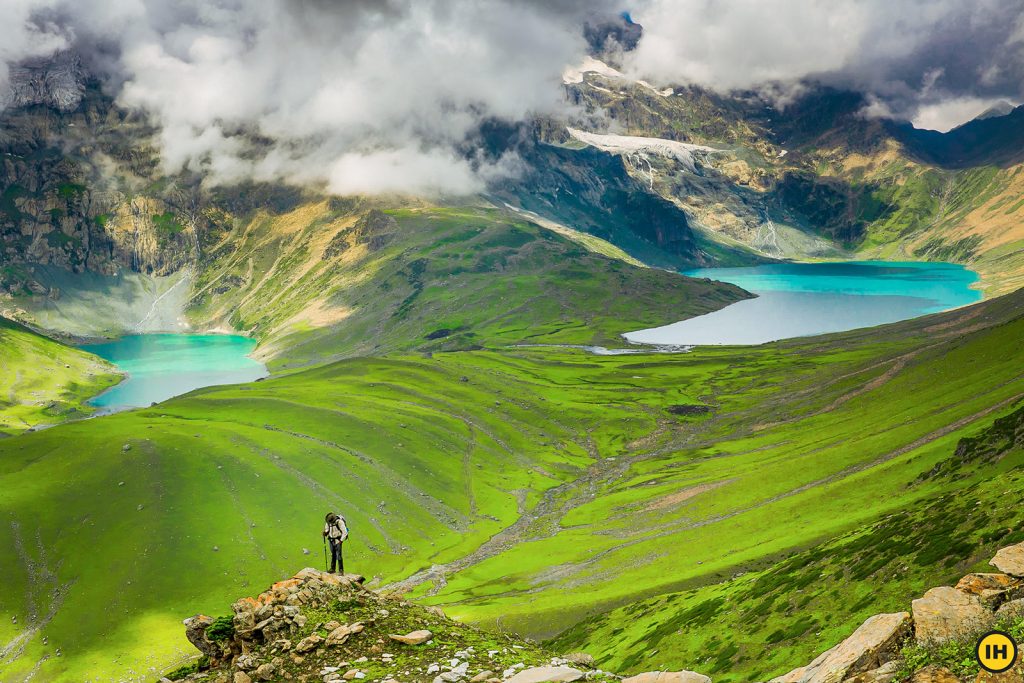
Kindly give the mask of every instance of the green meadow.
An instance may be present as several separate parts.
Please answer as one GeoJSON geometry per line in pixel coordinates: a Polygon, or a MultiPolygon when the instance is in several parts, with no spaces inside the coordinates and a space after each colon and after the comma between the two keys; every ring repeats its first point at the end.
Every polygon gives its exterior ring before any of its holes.
{"type": "MultiPolygon", "coordinates": [[[[554,649],[591,651],[608,670],[691,669],[712,673],[716,681],[749,681],[784,673],[840,640],[869,614],[905,605],[921,591],[982,563],[997,543],[1018,537],[1020,439],[1015,431],[1024,389],[1022,294],[887,327],[753,347],[706,347],[688,353],[597,356],[574,348],[520,345],[614,341],[614,332],[719,306],[743,293],[585,251],[560,235],[485,212],[444,210],[428,215],[394,213],[410,236],[343,263],[353,286],[322,296],[318,259],[292,272],[279,261],[309,248],[299,229],[289,246],[252,238],[250,255],[278,253],[249,286],[290,292],[278,302],[258,297],[236,301],[238,314],[281,351],[271,364],[278,374],[252,384],[205,388],[149,408],[62,425],[0,441],[0,546],[15,550],[0,556],[0,679],[65,681],[153,680],[191,655],[180,620],[198,612],[219,615],[230,601],[324,560],[319,531],[327,509],[344,512],[352,531],[345,568],[366,575],[375,588],[398,592],[486,628],[550,640],[554,649]],[[287,302],[303,297],[320,305],[348,306],[363,331],[391,330],[379,354],[359,354],[366,344],[335,327],[298,326],[287,302]],[[362,267],[388,285],[376,300],[356,273],[362,267]],[[468,267],[439,281],[458,259],[468,267]]],[[[209,293],[234,265],[228,253],[199,280],[209,293]]]]}
{"type": "Polygon", "coordinates": [[[96,356],[63,345],[0,316],[0,437],[88,415],[93,410],[84,403],[86,399],[119,382],[121,378],[114,367],[96,356]]]}

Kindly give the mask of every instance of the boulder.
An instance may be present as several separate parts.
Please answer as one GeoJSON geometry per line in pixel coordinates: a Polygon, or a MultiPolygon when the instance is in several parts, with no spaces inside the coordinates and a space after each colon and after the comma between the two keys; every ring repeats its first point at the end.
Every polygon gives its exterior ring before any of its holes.
{"type": "Polygon", "coordinates": [[[878,668],[865,672],[857,674],[850,678],[845,679],[843,683],[891,683],[895,678],[899,667],[897,661],[891,661],[878,668]]]}
{"type": "MultiPolygon", "coordinates": [[[[804,666],[805,667],[799,667],[781,676],[776,677],[770,680],[769,683],[795,683],[801,679],[808,667],[804,666]]],[[[823,654],[830,654],[835,648],[832,649],[823,654]]]]}
{"type": "Polygon", "coordinates": [[[679,671],[675,672],[647,672],[623,679],[622,683],[711,683],[711,678],[701,674],[689,671],[679,671]]]}
{"type": "Polygon", "coordinates": [[[324,640],[319,634],[312,634],[299,642],[295,647],[295,652],[299,654],[306,654],[318,648],[324,640]]]}
{"type": "Polygon", "coordinates": [[[327,636],[325,643],[328,647],[338,646],[344,644],[353,633],[347,625],[340,625],[333,629],[327,636]]]}
{"type": "Polygon", "coordinates": [[[1017,577],[1024,578],[1024,543],[1000,549],[996,554],[990,563],[1002,572],[1017,577]]]}
{"type": "Polygon", "coordinates": [[[1008,601],[1002,604],[998,609],[996,613],[998,619],[1005,616],[1014,617],[1019,617],[1024,616],[1024,598],[1021,598],[1008,601]]]}
{"type": "Polygon", "coordinates": [[[574,652],[565,656],[565,660],[570,663],[593,668],[595,665],[595,660],[593,656],[584,652],[574,652]]]}
{"type": "Polygon", "coordinates": [[[923,597],[912,602],[915,636],[919,644],[939,643],[987,628],[994,620],[994,613],[987,608],[979,596],[948,587],[939,587],[927,591],[923,597]]]}
{"type": "Polygon", "coordinates": [[[1003,573],[1009,573],[1012,577],[1016,577],[1024,579],[1024,543],[1020,543],[1015,546],[1000,549],[988,563],[1003,573]]]}
{"type": "Polygon", "coordinates": [[[470,679],[470,683],[482,683],[486,681],[495,676],[495,673],[489,670],[485,670],[477,674],[470,679]]]}
{"type": "Polygon", "coordinates": [[[570,667],[558,666],[545,666],[528,668],[518,672],[510,678],[506,679],[506,683],[559,683],[577,681],[583,679],[585,675],[582,671],[570,667]]]}
{"type": "Polygon", "coordinates": [[[256,668],[258,665],[256,658],[251,654],[241,654],[235,661],[235,666],[242,671],[249,671],[256,668]]]}
{"type": "Polygon", "coordinates": [[[265,663],[257,667],[254,674],[257,680],[264,681],[270,681],[274,679],[276,672],[276,667],[270,663],[265,663]]]}
{"type": "Polygon", "coordinates": [[[906,612],[876,615],[869,618],[847,639],[818,657],[807,666],[775,679],[771,683],[831,683],[844,680],[856,674],[876,669],[894,659],[901,643],[910,631],[910,615],[906,612]]]}
{"type": "Polygon", "coordinates": [[[197,615],[185,620],[186,632],[187,639],[202,653],[212,660],[216,660],[220,654],[220,647],[216,644],[208,640],[206,636],[206,629],[213,623],[213,619],[205,615],[197,615]]]}
{"type": "Polygon", "coordinates": [[[430,631],[425,629],[423,630],[417,630],[404,635],[389,634],[390,639],[398,642],[410,645],[416,645],[424,643],[431,639],[433,635],[430,631]]]}
{"type": "Polygon", "coordinates": [[[252,683],[252,680],[249,675],[242,671],[238,671],[234,673],[233,679],[233,683],[252,683]]]}
{"type": "Polygon", "coordinates": [[[1024,592],[1024,583],[1019,579],[1005,574],[993,573],[973,573],[965,576],[957,583],[956,589],[969,594],[976,595],[989,607],[994,608],[1006,601],[1021,597],[1024,592]]]}
{"type": "Polygon", "coordinates": [[[943,667],[933,665],[917,671],[910,680],[910,683],[960,683],[960,679],[955,676],[951,671],[943,667]]]}

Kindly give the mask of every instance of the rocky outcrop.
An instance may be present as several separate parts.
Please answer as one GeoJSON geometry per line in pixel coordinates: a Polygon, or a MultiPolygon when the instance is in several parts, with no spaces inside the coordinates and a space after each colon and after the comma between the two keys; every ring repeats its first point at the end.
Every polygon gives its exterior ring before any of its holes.
{"type": "Polygon", "coordinates": [[[808,665],[775,679],[770,683],[830,683],[847,680],[854,675],[878,668],[895,658],[902,643],[910,632],[910,615],[905,612],[890,614],[880,614],[869,618],[846,640],[821,655],[808,665]]]}
{"type": "MultiPolygon", "coordinates": [[[[910,644],[929,647],[955,639],[974,640],[1004,616],[1024,616],[1024,543],[999,550],[991,563],[1005,573],[971,573],[961,578],[954,587],[936,587],[912,602],[912,613],[881,614],[869,618],[847,639],[819,656],[811,663],[771,680],[770,683],[893,683],[900,672],[898,664],[902,648],[910,644]]],[[[965,683],[948,669],[932,665],[923,667],[910,678],[911,683],[965,683]]],[[[1014,668],[1003,674],[992,674],[982,671],[970,681],[974,683],[1019,682],[1024,680],[1024,662],[1019,659],[1014,668]]]]}
{"type": "Polygon", "coordinates": [[[1003,573],[1020,578],[1024,577],[1024,543],[999,550],[995,556],[990,563],[1003,573]]]}
{"type": "MultiPolygon", "coordinates": [[[[399,683],[540,683],[582,681],[618,681],[620,677],[593,667],[593,658],[582,652],[559,658],[529,642],[483,632],[446,618],[442,612],[378,594],[363,587],[363,578],[356,575],[339,576],[307,568],[290,578],[273,584],[266,592],[234,602],[231,617],[211,618],[200,614],[185,621],[187,639],[204,655],[202,670],[174,673],[175,679],[209,683],[249,683],[261,681],[283,681],[336,683],[348,679],[399,683]]],[[[626,680],[632,683],[711,683],[709,678],[690,671],[645,673],[626,680]]]]}
{"type": "Polygon", "coordinates": [[[49,57],[26,60],[10,67],[9,76],[8,92],[2,104],[4,108],[14,108],[36,106],[50,107],[65,114],[76,109],[81,102],[86,90],[87,75],[79,57],[73,53],[64,51],[49,57]]]}
{"type": "Polygon", "coordinates": [[[1004,602],[1024,597],[1024,588],[1019,580],[1006,574],[988,573],[973,573],[965,576],[956,584],[956,589],[965,593],[978,596],[988,607],[997,608],[1004,602]]]}
{"type": "Polygon", "coordinates": [[[917,641],[924,644],[939,643],[984,629],[994,621],[994,612],[987,608],[980,597],[949,587],[938,587],[930,590],[921,598],[912,602],[915,634],[917,641]]]}

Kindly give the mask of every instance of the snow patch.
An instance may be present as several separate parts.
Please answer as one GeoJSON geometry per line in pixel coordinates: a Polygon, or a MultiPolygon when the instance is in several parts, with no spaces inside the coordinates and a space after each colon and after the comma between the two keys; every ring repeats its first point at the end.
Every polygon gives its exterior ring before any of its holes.
{"type": "Polygon", "coordinates": [[[695,155],[715,153],[721,151],[711,147],[658,138],[591,133],[568,127],[567,130],[572,137],[581,142],[607,152],[628,156],[636,156],[643,161],[647,161],[647,155],[654,155],[674,159],[691,172],[696,172],[695,155]]]}
{"type": "Polygon", "coordinates": [[[625,78],[624,74],[601,61],[587,55],[579,66],[566,68],[563,72],[563,84],[576,84],[583,83],[584,73],[596,73],[611,78],[625,78]]]}

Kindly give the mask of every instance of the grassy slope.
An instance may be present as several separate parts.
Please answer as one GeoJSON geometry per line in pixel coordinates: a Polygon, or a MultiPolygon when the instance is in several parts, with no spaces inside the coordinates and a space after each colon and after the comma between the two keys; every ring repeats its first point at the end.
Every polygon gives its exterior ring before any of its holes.
{"type": "Polygon", "coordinates": [[[613,247],[587,235],[583,245],[510,213],[493,209],[426,207],[388,210],[395,225],[374,235],[359,235],[353,226],[366,209],[324,202],[305,204],[281,216],[258,214],[224,237],[200,277],[191,314],[196,320],[212,320],[250,331],[261,341],[264,355],[285,355],[270,364],[276,370],[357,355],[380,355],[397,351],[450,349],[538,342],[620,345],[619,333],[674,321],[717,309],[746,295],[734,287],[685,279],[661,270],[638,268],[617,257],[613,247]]]}
{"type": "MultiPolygon", "coordinates": [[[[566,349],[497,350],[353,359],[245,386],[205,389],[151,409],[63,426],[0,444],[0,543],[18,550],[0,560],[8,589],[0,597],[0,644],[15,638],[34,612],[49,643],[30,639],[20,659],[0,661],[5,680],[20,680],[39,658],[62,646],[64,657],[45,659],[41,670],[49,680],[102,680],[170,662],[186,647],[179,618],[195,611],[217,611],[226,597],[260,587],[318,558],[318,531],[324,508],[343,508],[354,531],[348,566],[389,583],[434,566],[404,587],[464,618],[541,635],[568,627],[588,614],[681,588],[717,584],[737,572],[767,566],[797,550],[837,538],[936,495],[965,488],[973,481],[950,478],[909,485],[949,455],[961,431],[977,431],[1022,395],[1020,296],[886,329],[886,335],[858,333],[751,349],[707,349],[685,355],[597,357],[566,349]],[[678,417],[666,409],[677,404],[710,405],[710,416],[678,417]]],[[[780,643],[772,660],[756,665],[738,651],[717,657],[738,681],[755,667],[782,671],[852,625],[869,606],[838,601],[828,628],[780,643]]],[[[708,668],[698,651],[677,637],[668,657],[650,654],[639,631],[634,636],[585,643],[610,662],[708,668]]],[[[934,563],[921,568],[922,582],[944,577],[949,569],[934,563]]],[[[648,612],[654,621],[671,615],[671,606],[648,612]]]]}
{"type": "Polygon", "coordinates": [[[37,334],[22,326],[0,317],[0,435],[16,434],[36,426],[54,424],[90,413],[91,409],[84,404],[85,400],[120,381],[113,367],[96,357],[64,345],[37,334]]]}
{"type": "MultiPolygon", "coordinates": [[[[767,568],[737,575],[720,583],[641,601],[586,621],[560,636],[552,645],[561,648],[586,647],[609,665],[632,669],[657,663],[692,661],[721,681],[763,680],[805,663],[847,636],[855,626],[872,614],[908,610],[910,601],[935,585],[952,585],[968,571],[992,572],[988,561],[998,548],[1024,540],[1019,514],[1024,498],[1024,408],[1020,408],[980,433],[991,448],[980,448],[968,438],[963,448],[939,458],[934,469],[907,483],[905,496],[917,500],[911,505],[890,511],[880,521],[864,525],[807,549],[788,553],[767,568]]],[[[967,669],[971,669],[973,657],[967,655],[967,669]]],[[[966,648],[973,653],[973,639],[966,648]]]]}
{"type": "Polygon", "coordinates": [[[1024,203],[1021,199],[1024,182],[1021,165],[1004,168],[989,166],[958,170],[946,170],[909,160],[896,149],[892,148],[874,156],[855,154],[844,155],[841,161],[829,165],[827,172],[867,189],[880,204],[893,207],[866,225],[865,239],[857,248],[861,255],[868,258],[945,260],[966,264],[983,275],[982,285],[990,296],[1014,291],[1024,285],[1024,203]]]}

